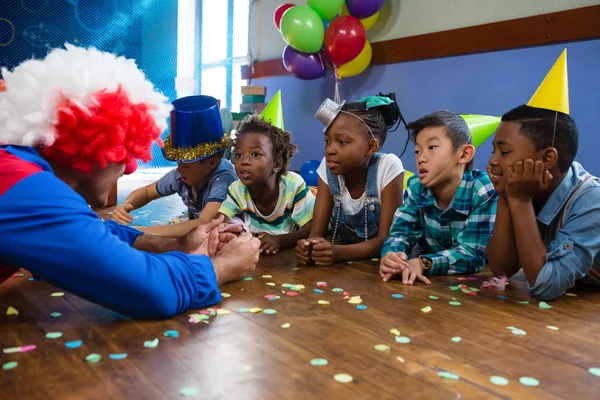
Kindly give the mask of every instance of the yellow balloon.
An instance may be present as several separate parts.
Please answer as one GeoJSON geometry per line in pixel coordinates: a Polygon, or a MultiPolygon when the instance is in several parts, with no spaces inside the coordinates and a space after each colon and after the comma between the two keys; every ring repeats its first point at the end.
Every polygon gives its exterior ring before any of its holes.
{"type": "Polygon", "coordinates": [[[350,77],[355,76],[361,73],[370,65],[372,58],[372,48],[369,41],[365,41],[364,47],[360,54],[353,60],[345,64],[341,65],[338,69],[338,76],[341,78],[346,78],[350,77]]]}
{"type": "Polygon", "coordinates": [[[379,12],[377,12],[377,13],[367,18],[360,20],[366,31],[367,30],[368,30],[373,27],[373,26],[377,21],[379,16],[379,12]]]}
{"type": "Polygon", "coordinates": [[[345,4],[344,4],[342,8],[341,14],[339,15],[345,16],[350,15],[348,10],[345,4]]]}

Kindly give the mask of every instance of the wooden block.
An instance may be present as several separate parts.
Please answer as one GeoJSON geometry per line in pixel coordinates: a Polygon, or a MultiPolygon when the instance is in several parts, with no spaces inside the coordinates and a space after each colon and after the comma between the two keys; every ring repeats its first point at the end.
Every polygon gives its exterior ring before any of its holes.
{"type": "Polygon", "coordinates": [[[259,95],[266,96],[266,87],[264,86],[242,86],[241,89],[242,95],[259,95]]]}
{"type": "Polygon", "coordinates": [[[240,111],[243,112],[249,112],[251,113],[256,112],[260,112],[265,108],[266,104],[264,103],[242,103],[240,106],[240,111]]]}

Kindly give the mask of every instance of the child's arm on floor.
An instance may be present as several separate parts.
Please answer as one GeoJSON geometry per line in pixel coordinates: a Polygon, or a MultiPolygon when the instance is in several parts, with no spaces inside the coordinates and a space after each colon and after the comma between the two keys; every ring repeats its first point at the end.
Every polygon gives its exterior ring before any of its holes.
{"type": "Polygon", "coordinates": [[[212,221],[217,215],[222,203],[218,202],[209,202],[202,210],[198,218],[177,224],[147,227],[134,227],[142,232],[149,234],[174,238],[178,238],[183,236],[196,227],[202,224],[212,221]]]}
{"type": "Polygon", "coordinates": [[[513,276],[520,269],[519,260],[511,212],[508,200],[505,194],[499,194],[498,197],[496,217],[492,235],[486,249],[486,252],[489,266],[493,274],[497,276],[505,275],[509,277],[513,276]]]}
{"type": "Polygon", "coordinates": [[[297,241],[295,250],[298,264],[307,265],[312,264],[311,251],[312,253],[312,245],[310,239],[322,238],[326,235],[329,222],[331,215],[333,204],[333,199],[329,190],[329,186],[319,177],[318,184],[318,190],[314,208],[310,232],[307,239],[301,239],[297,241]]]}
{"type": "Polygon", "coordinates": [[[129,212],[142,207],[146,205],[152,201],[161,197],[156,188],[157,182],[155,182],[135,190],[127,196],[123,203],[116,207],[113,212],[113,219],[119,223],[124,225],[129,224],[133,221],[133,219],[129,212]]]}
{"type": "Polygon", "coordinates": [[[257,238],[261,240],[261,245],[260,252],[266,254],[277,254],[281,250],[292,248],[296,245],[298,241],[307,238],[311,229],[311,222],[307,222],[300,230],[288,234],[276,235],[272,235],[265,233],[260,233],[257,238]]]}
{"type": "Polygon", "coordinates": [[[370,258],[378,256],[381,250],[382,245],[388,236],[394,215],[394,212],[402,203],[403,174],[400,174],[389,183],[383,190],[381,194],[381,205],[378,235],[374,238],[360,243],[344,245],[333,245],[329,242],[324,240],[318,240],[318,243],[313,242],[312,258],[317,265],[330,265],[337,262],[370,258]]]}

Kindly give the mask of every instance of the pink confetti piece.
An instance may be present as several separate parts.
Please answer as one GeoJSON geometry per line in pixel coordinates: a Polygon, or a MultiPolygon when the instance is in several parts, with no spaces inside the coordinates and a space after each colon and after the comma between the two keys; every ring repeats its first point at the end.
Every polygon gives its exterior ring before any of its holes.
{"type": "Polygon", "coordinates": [[[189,319],[190,324],[191,323],[195,323],[194,324],[199,322],[197,318],[195,316],[191,316],[189,319]]]}
{"type": "Polygon", "coordinates": [[[460,277],[456,279],[459,281],[466,281],[469,279],[465,277],[460,277]]]}
{"type": "Polygon", "coordinates": [[[286,292],[286,295],[293,297],[298,295],[298,293],[296,292],[286,292]]]}
{"type": "Polygon", "coordinates": [[[327,283],[325,282],[317,282],[316,285],[318,287],[326,287],[327,285],[327,283]]]}
{"type": "Polygon", "coordinates": [[[345,290],[342,294],[344,295],[342,296],[349,296],[350,295],[349,292],[345,292],[345,290]]]}
{"type": "Polygon", "coordinates": [[[508,278],[504,275],[503,275],[499,277],[493,277],[485,281],[481,286],[481,288],[491,290],[493,289],[502,291],[505,290],[506,285],[510,284],[508,278]]]}
{"type": "Polygon", "coordinates": [[[27,352],[35,350],[37,346],[35,345],[25,345],[27,346],[22,346],[19,351],[21,353],[27,352]]]}
{"type": "Polygon", "coordinates": [[[466,278],[469,279],[467,280],[474,281],[479,279],[476,277],[470,276],[466,278]]]}

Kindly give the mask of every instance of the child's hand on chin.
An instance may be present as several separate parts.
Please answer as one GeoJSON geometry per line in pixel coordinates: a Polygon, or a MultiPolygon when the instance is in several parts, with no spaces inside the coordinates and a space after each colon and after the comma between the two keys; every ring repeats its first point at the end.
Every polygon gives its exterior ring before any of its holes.
{"type": "Polygon", "coordinates": [[[389,281],[393,276],[398,274],[402,272],[405,268],[408,268],[407,257],[404,252],[389,252],[381,259],[380,264],[379,272],[384,282],[389,281]]]}
{"type": "Polygon", "coordinates": [[[260,233],[257,238],[261,241],[260,253],[269,255],[270,254],[275,255],[281,249],[281,244],[279,238],[276,236],[265,233],[260,233]]]}

